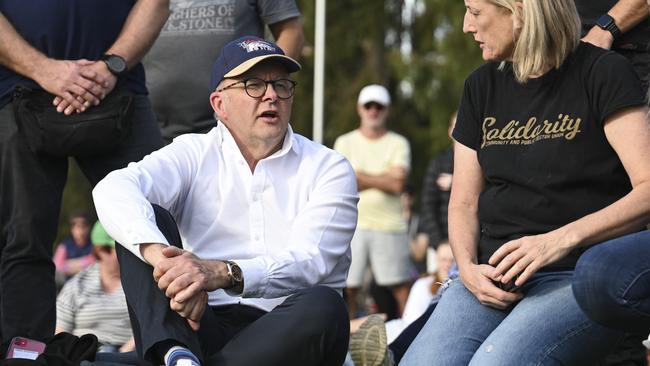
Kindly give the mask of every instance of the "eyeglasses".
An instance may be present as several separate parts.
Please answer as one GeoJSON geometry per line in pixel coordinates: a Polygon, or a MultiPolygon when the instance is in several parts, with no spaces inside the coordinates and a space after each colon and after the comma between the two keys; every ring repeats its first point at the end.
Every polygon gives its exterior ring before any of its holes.
{"type": "Polygon", "coordinates": [[[226,90],[240,83],[244,83],[244,89],[249,96],[253,98],[258,98],[263,96],[266,92],[268,84],[272,84],[276,94],[281,99],[290,99],[294,94],[296,83],[295,81],[289,79],[265,80],[257,78],[249,78],[232,83],[217,90],[219,92],[226,90]]]}
{"type": "Polygon", "coordinates": [[[363,105],[364,109],[369,110],[373,108],[378,109],[376,110],[381,111],[385,109],[385,106],[381,104],[374,102],[370,102],[363,105]]]}

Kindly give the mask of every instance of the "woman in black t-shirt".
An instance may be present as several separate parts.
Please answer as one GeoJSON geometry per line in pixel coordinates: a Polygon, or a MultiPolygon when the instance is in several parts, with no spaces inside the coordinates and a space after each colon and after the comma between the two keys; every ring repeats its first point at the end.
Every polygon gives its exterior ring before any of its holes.
{"type": "Polygon", "coordinates": [[[401,365],[519,365],[538,364],[592,365],[608,353],[623,334],[592,322],[579,307],[571,289],[571,282],[578,257],[586,248],[610,239],[642,243],[650,238],[644,233],[638,233],[650,219],[650,134],[643,92],[631,66],[622,56],[579,41],[580,24],[573,0],[465,0],[464,32],[471,34],[481,47],[483,58],[488,62],[470,75],[466,81],[455,130],[454,179],[449,208],[449,237],[460,272],[460,279],[451,283],[431,317],[402,360],[401,365]]]}

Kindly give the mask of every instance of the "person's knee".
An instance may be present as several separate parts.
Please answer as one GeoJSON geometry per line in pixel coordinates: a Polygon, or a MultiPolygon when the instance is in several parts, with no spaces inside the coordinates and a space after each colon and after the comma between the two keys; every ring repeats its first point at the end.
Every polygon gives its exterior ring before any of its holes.
{"type": "Polygon", "coordinates": [[[604,267],[602,262],[603,258],[601,254],[602,248],[594,247],[583,254],[578,261],[575,268],[572,285],[574,293],[579,300],[589,296],[586,296],[594,289],[602,288],[605,286],[608,279],[607,275],[603,273],[604,267]]]}
{"type": "Polygon", "coordinates": [[[296,314],[298,318],[304,319],[303,323],[306,331],[311,331],[318,333],[330,328],[335,329],[344,333],[349,333],[349,319],[347,309],[344,301],[339,293],[331,288],[324,286],[317,286],[303,291],[300,293],[302,305],[298,314],[296,314]]]}
{"type": "Polygon", "coordinates": [[[572,283],[572,290],[578,304],[590,319],[602,324],[607,324],[617,306],[619,306],[616,294],[617,285],[615,275],[607,272],[606,269],[613,264],[607,259],[611,259],[605,247],[596,246],[591,248],[581,256],[576,266],[572,283]]]}

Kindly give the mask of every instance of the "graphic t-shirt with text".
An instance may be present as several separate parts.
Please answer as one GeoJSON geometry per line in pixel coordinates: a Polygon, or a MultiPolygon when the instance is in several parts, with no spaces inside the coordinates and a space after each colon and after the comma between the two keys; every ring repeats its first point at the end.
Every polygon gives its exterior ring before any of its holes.
{"type": "MultiPolygon", "coordinates": [[[[603,208],[619,199],[631,190],[630,181],[617,155],[608,142],[604,132],[604,121],[623,108],[644,105],[644,95],[637,77],[628,61],[622,56],[582,42],[560,69],[556,69],[523,84],[517,83],[511,69],[498,70],[498,63],[489,63],[479,68],[467,79],[453,136],[458,142],[477,151],[478,159],[487,183],[479,199],[479,220],[481,224],[481,238],[479,244],[479,263],[486,263],[493,252],[506,242],[523,236],[546,233],[603,208]]],[[[553,265],[552,269],[569,269],[574,267],[579,254],[577,251],[553,265]]]]}

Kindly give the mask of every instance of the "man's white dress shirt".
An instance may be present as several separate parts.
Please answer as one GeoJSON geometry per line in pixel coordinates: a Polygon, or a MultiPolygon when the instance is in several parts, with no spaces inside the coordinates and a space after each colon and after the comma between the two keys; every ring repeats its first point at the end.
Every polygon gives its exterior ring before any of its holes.
{"type": "Polygon", "coordinates": [[[188,134],[176,138],[173,143],[122,169],[112,172],[95,187],[93,195],[99,218],[109,234],[118,242],[142,259],[139,247],[141,243],[168,243],[157,227],[150,202],[168,209],[176,219],[185,249],[204,259],[233,260],[242,268],[245,286],[241,297],[230,296],[223,289],[209,293],[210,306],[238,303],[253,306],[268,311],[282,302],[284,298],[298,290],[320,284],[339,290],[344,287],[350,262],[350,242],[356,226],[358,195],[355,174],[346,159],[334,151],[294,133],[289,126],[281,150],[260,161],[252,172],[227,128],[220,123],[207,134],[188,134]]]}

